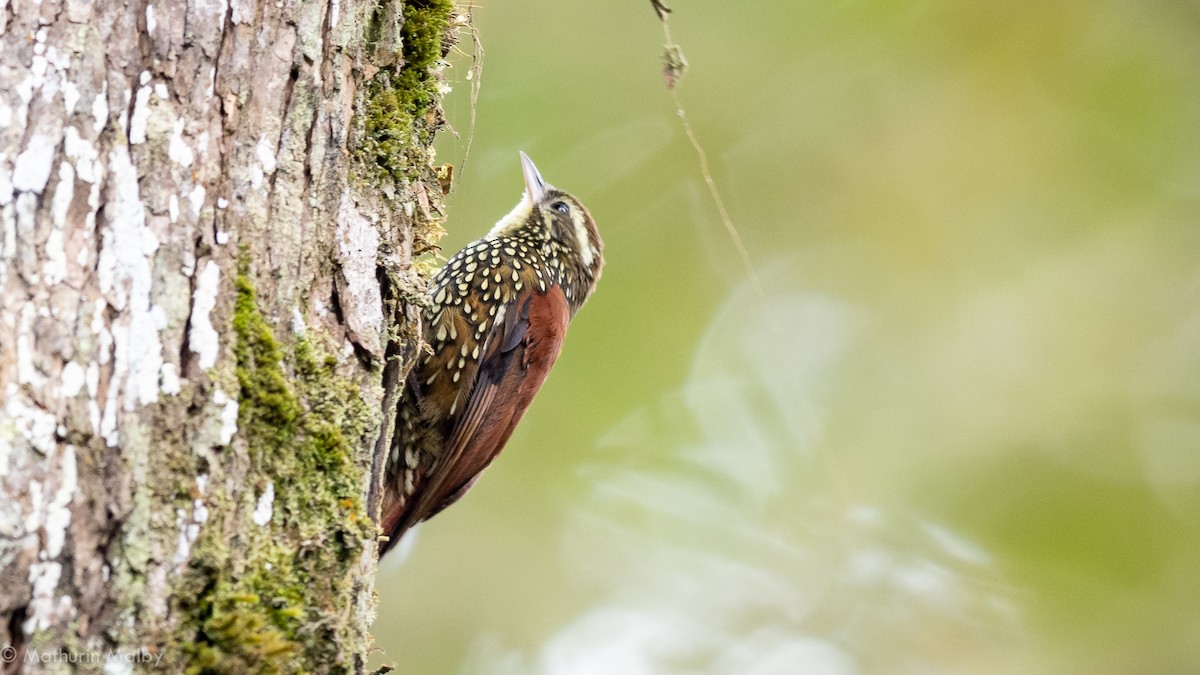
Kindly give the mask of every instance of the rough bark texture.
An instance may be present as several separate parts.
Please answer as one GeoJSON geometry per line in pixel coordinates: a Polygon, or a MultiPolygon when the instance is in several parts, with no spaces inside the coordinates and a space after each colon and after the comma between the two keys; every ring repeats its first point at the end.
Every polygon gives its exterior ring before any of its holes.
{"type": "Polygon", "coordinates": [[[450,42],[450,1],[294,0],[0,0],[0,646],[5,670],[128,671],[146,665],[196,672],[363,671],[373,604],[375,546],[373,456],[391,432],[394,389],[415,350],[415,308],[408,303],[422,283],[410,260],[440,233],[441,191],[427,150],[438,123],[440,62],[450,42]]]}

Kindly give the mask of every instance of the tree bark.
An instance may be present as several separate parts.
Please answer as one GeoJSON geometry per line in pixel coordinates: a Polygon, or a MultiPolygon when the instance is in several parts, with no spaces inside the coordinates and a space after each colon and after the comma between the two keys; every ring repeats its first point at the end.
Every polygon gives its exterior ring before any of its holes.
{"type": "Polygon", "coordinates": [[[440,119],[440,63],[452,41],[450,0],[270,0],[0,0],[0,647],[4,670],[125,671],[147,665],[197,672],[363,672],[374,610],[376,447],[389,447],[396,389],[417,347],[416,302],[424,282],[411,261],[440,234],[442,191],[428,151],[440,119]]]}

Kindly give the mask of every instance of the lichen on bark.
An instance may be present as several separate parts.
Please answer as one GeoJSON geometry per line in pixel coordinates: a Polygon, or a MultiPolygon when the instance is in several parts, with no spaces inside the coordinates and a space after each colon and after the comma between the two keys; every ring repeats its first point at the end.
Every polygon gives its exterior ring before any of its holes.
{"type": "Polygon", "coordinates": [[[0,11],[0,113],[0,263],[0,638],[24,652],[102,653],[149,649],[174,672],[363,672],[373,611],[375,450],[390,436],[396,385],[415,353],[421,276],[411,259],[437,242],[443,210],[429,145],[441,121],[441,66],[454,34],[449,0],[131,4],[113,0],[41,0],[0,11]]]}
{"type": "Polygon", "coordinates": [[[345,609],[335,601],[353,596],[351,569],[369,552],[375,528],[366,511],[361,488],[370,459],[366,454],[378,425],[378,414],[366,407],[358,393],[364,384],[338,372],[338,362],[304,334],[282,344],[261,314],[250,278],[244,273],[236,278],[237,297],[234,321],[240,438],[250,459],[247,473],[263,485],[239,485],[225,492],[213,485],[208,498],[218,505],[215,511],[248,511],[255,526],[228,540],[218,529],[205,529],[196,543],[182,586],[195,592],[179,593],[178,610],[191,617],[177,637],[182,650],[190,655],[190,672],[296,671],[320,669],[351,671],[354,658],[342,648],[360,641],[341,632],[352,627],[339,616],[345,609]]]}
{"type": "MultiPolygon", "coordinates": [[[[285,672],[361,670],[362,626],[345,620],[346,604],[337,602],[361,592],[353,573],[373,551],[375,529],[362,487],[371,481],[373,442],[387,433],[386,408],[368,407],[360,393],[386,379],[380,365],[393,369],[407,365],[395,355],[415,342],[410,315],[404,312],[405,271],[385,264],[394,261],[385,236],[379,252],[389,312],[390,361],[361,368],[345,367],[318,335],[294,330],[290,337],[279,336],[258,305],[252,256],[244,251],[239,264],[233,318],[238,398],[238,440],[247,456],[246,477],[254,479],[225,492],[211,485],[208,500],[217,512],[262,512],[265,495],[275,494],[266,522],[231,539],[215,528],[204,530],[195,544],[176,609],[189,618],[176,636],[193,672],[239,672],[249,669],[285,672]]],[[[367,25],[366,52],[380,57],[381,16],[399,10],[399,52],[378,58],[382,66],[367,79],[356,105],[350,187],[356,203],[408,223],[406,247],[429,247],[441,233],[437,212],[440,195],[432,192],[429,146],[442,120],[438,109],[441,61],[450,45],[450,1],[377,4],[367,25]],[[385,203],[372,203],[379,187],[384,187],[385,203]]]]}

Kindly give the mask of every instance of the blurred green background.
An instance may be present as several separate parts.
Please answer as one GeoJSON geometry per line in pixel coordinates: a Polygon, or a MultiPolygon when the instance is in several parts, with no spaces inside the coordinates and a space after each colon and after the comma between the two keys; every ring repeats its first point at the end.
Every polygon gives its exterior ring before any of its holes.
{"type": "Polygon", "coordinates": [[[484,233],[521,194],[517,150],[529,152],[548,181],[576,194],[591,208],[607,243],[605,272],[595,297],[573,322],[563,357],[502,457],[464,500],[420,529],[406,554],[390,557],[380,572],[376,659],[417,674],[888,673],[1200,673],[1200,5],[1168,1],[742,3],[676,0],[670,26],[692,65],[679,90],[757,271],[762,293],[754,291],[716,213],[661,79],[662,30],[646,0],[576,3],[504,0],[473,12],[486,52],[474,142],[462,168],[470,110],[467,56],[454,56],[446,112],[460,139],[444,133],[438,157],[461,168],[450,202],[447,254],[484,233]]]}

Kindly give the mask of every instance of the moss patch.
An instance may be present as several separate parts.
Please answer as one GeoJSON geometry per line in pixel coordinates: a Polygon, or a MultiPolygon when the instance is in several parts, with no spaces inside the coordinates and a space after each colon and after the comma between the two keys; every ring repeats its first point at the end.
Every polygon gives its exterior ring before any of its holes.
{"type": "Polygon", "coordinates": [[[378,427],[378,418],[361,400],[358,383],[335,372],[336,361],[304,336],[282,345],[259,310],[253,285],[244,267],[236,282],[237,297],[234,317],[236,370],[239,387],[239,437],[245,441],[247,472],[241,486],[211,486],[209,498],[210,520],[237,511],[253,510],[269,485],[276,493],[268,523],[236,534],[237,541],[222,541],[220,527],[203,528],[184,580],[177,609],[192,618],[180,625],[201,628],[193,634],[177,636],[188,658],[188,673],[351,671],[355,638],[337,634],[353,591],[351,573],[376,530],[367,515],[362,495],[371,436],[378,427]]]}
{"type": "Polygon", "coordinates": [[[428,0],[404,2],[397,7],[398,0],[383,0],[376,7],[366,28],[366,47],[371,53],[394,42],[387,37],[392,18],[399,9],[399,53],[384,54],[383,61],[397,64],[382,68],[367,82],[360,117],[360,126],[355,153],[359,167],[375,183],[404,183],[411,165],[424,168],[428,164],[424,153],[440,124],[439,116],[428,114],[435,111],[439,98],[441,60],[450,47],[450,20],[454,5],[451,0],[428,0]]]}

